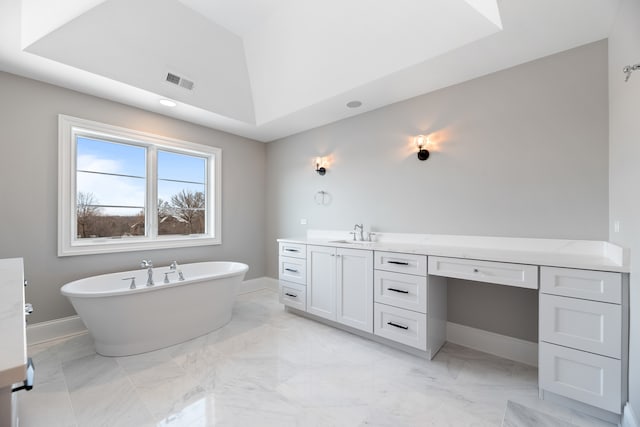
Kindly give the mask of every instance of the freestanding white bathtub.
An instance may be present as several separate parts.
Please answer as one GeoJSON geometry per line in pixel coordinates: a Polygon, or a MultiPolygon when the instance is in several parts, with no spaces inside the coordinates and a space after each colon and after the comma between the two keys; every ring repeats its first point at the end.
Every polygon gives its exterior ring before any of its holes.
{"type": "Polygon", "coordinates": [[[73,306],[93,337],[97,353],[106,356],[124,356],[146,352],[170,346],[208,333],[223,326],[230,321],[237,287],[242,281],[248,269],[246,264],[231,262],[203,262],[180,265],[185,280],[181,282],[175,273],[169,275],[170,284],[164,283],[164,273],[170,271],[169,267],[155,268],[153,276],[155,285],[147,287],[147,269],[142,269],[90,277],[65,284],[61,289],[61,293],[69,298],[73,306]],[[122,279],[136,277],[136,289],[130,289],[131,280],[122,279]]]}

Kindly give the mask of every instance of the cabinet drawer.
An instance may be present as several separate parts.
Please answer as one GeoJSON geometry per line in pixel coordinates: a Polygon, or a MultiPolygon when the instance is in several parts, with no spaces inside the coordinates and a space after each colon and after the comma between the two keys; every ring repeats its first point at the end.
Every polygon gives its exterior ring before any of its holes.
{"type": "Polygon", "coordinates": [[[290,243],[281,242],[279,245],[279,255],[283,256],[306,259],[306,245],[302,244],[290,243]]]}
{"type": "Polygon", "coordinates": [[[621,358],[622,323],[620,305],[550,295],[540,294],[540,339],[544,341],[615,358],[621,358]]]}
{"type": "Polygon", "coordinates": [[[622,277],[621,273],[585,270],[553,267],[541,267],[541,277],[540,286],[543,293],[580,298],[598,301],[620,304],[622,297],[622,277]]]}
{"type": "Polygon", "coordinates": [[[375,269],[403,273],[426,276],[427,272],[427,257],[423,255],[418,255],[398,253],[389,252],[375,251],[375,258],[374,263],[375,269]]]}
{"type": "Polygon", "coordinates": [[[374,273],[374,298],[375,302],[391,305],[400,308],[408,309],[422,313],[426,313],[427,303],[427,277],[377,270],[374,273]]]}
{"type": "Polygon", "coordinates": [[[445,257],[429,256],[429,274],[432,275],[457,278],[489,283],[535,289],[538,289],[538,267],[532,265],[509,263],[484,261],[445,257]]]}
{"type": "Polygon", "coordinates": [[[281,281],[279,288],[279,301],[283,304],[306,312],[306,288],[307,287],[291,283],[281,281]]]}
{"type": "Polygon", "coordinates": [[[306,284],[306,260],[297,258],[285,257],[279,257],[279,279],[304,285],[306,284]]]}
{"type": "Polygon", "coordinates": [[[621,397],[621,364],[619,360],[542,342],[540,346],[539,375],[540,387],[545,390],[601,408],[620,415],[622,406],[621,397]]]}
{"type": "Polygon", "coordinates": [[[427,327],[427,320],[425,314],[419,313],[390,306],[384,304],[374,303],[374,334],[397,342],[406,345],[426,351],[427,327]]]}

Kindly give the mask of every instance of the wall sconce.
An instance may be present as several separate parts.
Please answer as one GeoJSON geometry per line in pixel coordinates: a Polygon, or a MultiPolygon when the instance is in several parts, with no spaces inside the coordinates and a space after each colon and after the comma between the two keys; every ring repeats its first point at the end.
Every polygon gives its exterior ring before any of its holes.
{"type": "Polygon", "coordinates": [[[325,165],[326,163],[324,158],[318,157],[317,156],[315,163],[315,170],[320,176],[324,176],[326,173],[326,169],[325,165]]]}
{"type": "Polygon", "coordinates": [[[423,161],[428,159],[430,154],[428,150],[424,147],[429,144],[429,140],[427,136],[423,135],[419,135],[414,138],[414,142],[418,149],[418,151],[417,156],[419,160],[423,161]]]}

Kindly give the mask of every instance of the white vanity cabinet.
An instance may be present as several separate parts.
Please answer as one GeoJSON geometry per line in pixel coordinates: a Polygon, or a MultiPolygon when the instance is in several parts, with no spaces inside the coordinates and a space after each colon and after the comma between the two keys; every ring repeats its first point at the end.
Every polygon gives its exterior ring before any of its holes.
{"type": "Polygon", "coordinates": [[[406,254],[380,251],[375,251],[375,277],[374,334],[396,342],[416,348],[423,351],[427,351],[427,257],[423,255],[406,254]]]}
{"type": "Polygon", "coordinates": [[[302,311],[306,311],[306,245],[302,244],[288,243],[281,242],[279,246],[279,299],[282,304],[302,311]]]}
{"type": "Polygon", "coordinates": [[[368,250],[307,245],[307,312],[369,333],[373,332],[373,252],[368,250]]]}
{"type": "Polygon", "coordinates": [[[619,414],[626,399],[626,379],[628,339],[628,311],[627,300],[628,286],[624,274],[617,273],[553,267],[541,267],[539,330],[540,334],[539,357],[539,384],[542,394],[546,391],[619,414]]]}
{"type": "Polygon", "coordinates": [[[445,341],[446,329],[446,282],[443,278],[427,276],[427,256],[422,255],[381,251],[375,251],[374,292],[374,334],[399,343],[427,352],[432,359],[445,341]]]}

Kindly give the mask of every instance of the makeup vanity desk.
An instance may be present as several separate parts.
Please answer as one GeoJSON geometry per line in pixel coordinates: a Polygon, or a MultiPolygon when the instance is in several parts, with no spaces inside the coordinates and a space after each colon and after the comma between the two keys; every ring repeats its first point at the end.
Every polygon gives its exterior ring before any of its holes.
{"type": "Polygon", "coordinates": [[[374,242],[355,242],[348,231],[309,230],[305,238],[279,240],[279,278],[280,300],[290,311],[431,359],[446,341],[447,303],[446,281],[448,277],[539,290],[538,382],[541,398],[551,399],[606,419],[615,420],[621,413],[627,398],[629,283],[629,252],[609,242],[595,241],[445,235],[376,233],[374,242]]]}

